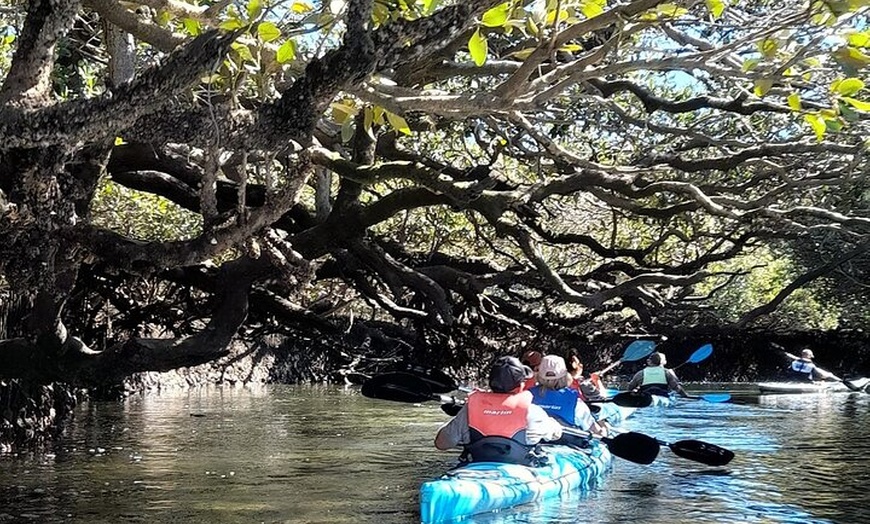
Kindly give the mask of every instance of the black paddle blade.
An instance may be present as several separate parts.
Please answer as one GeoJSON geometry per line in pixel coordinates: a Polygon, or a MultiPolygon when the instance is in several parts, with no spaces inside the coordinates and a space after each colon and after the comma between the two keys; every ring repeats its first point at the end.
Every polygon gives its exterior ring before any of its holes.
{"type": "Polygon", "coordinates": [[[606,437],[601,439],[608,447],[612,454],[623,459],[640,464],[651,464],[656,458],[659,452],[660,446],[656,439],[645,434],[632,432],[622,433],[613,438],[606,437]]]}
{"type": "Polygon", "coordinates": [[[441,405],[441,410],[445,413],[451,416],[456,416],[462,408],[464,404],[450,403],[446,403],[441,405]]]}
{"type": "Polygon", "coordinates": [[[459,387],[454,379],[441,370],[405,362],[397,366],[396,372],[404,372],[418,377],[428,385],[432,393],[447,393],[455,390],[459,387]]]}
{"type": "Polygon", "coordinates": [[[433,399],[433,394],[428,384],[417,376],[402,372],[392,372],[374,376],[363,384],[361,391],[364,396],[371,398],[401,402],[412,403],[424,402],[433,399]]]}
{"type": "Polygon", "coordinates": [[[652,395],[648,393],[636,392],[623,392],[615,395],[609,400],[622,407],[642,408],[651,406],[653,402],[652,395]]]}
{"type": "Polygon", "coordinates": [[[735,454],[731,451],[711,443],[695,440],[683,440],[667,445],[677,455],[681,457],[711,466],[722,466],[726,465],[734,458],[735,454]]]}

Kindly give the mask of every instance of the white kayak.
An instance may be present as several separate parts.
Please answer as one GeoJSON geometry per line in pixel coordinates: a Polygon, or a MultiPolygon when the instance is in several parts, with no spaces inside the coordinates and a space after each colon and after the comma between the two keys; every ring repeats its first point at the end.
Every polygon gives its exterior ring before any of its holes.
{"type": "Polygon", "coordinates": [[[853,391],[841,382],[764,382],[756,384],[761,393],[790,394],[820,393],[841,392],[853,391]]]}

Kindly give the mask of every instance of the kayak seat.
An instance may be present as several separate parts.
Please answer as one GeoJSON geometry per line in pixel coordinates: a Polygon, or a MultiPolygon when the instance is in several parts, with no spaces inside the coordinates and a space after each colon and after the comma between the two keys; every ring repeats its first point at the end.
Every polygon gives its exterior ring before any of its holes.
{"type": "Polygon", "coordinates": [[[460,461],[467,462],[493,462],[517,464],[532,466],[537,462],[535,454],[533,453],[534,447],[522,444],[515,440],[506,437],[496,436],[488,436],[479,439],[472,443],[465,446],[463,453],[460,457],[460,461]]]}

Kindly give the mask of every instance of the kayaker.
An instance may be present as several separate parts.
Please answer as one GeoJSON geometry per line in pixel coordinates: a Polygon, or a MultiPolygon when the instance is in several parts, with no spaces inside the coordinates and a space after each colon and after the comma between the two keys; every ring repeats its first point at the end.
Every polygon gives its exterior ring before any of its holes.
{"type": "Polygon", "coordinates": [[[792,379],[803,381],[826,380],[838,380],[834,374],[824,370],[815,365],[813,352],[808,348],[804,348],[801,352],[800,358],[793,360],[788,368],[789,374],[792,379]]]}
{"type": "Polygon", "coordinates": [[[524,352],[521,358],[521,363],[531,369],[533,373],[532,377],[525,381],[524,389],[528,390],[537,384],[536,378],[536,374],[543,357],[541,352],[533,350],[524,352]]]}
{"type": "Polygon", "coordinates": [[[575,388],[568,387],[572,378],[568,373],[565,361],[561,356],[549,355],[543,357],[537,373],[538,384],[530,390],[533,396],[534,404],[541,406],[549,415],[564,424],[601,435],[605,435],[606,431],[595,421],[588,407],[575,388]]]}
{"type": "Polygon", "coordinates": [[[664,354],[660,352],[654,352],[647,358],[647,367],[635,374],[630,381],[627,387],[628,391],[640,390],[640,391],[663,396],[667,396],[670,392],[674,391],[684,398],[689,396],[682,386],[679,380],[673,370],[665,368],[666,358],[664,354]]]}
{"type": "Polygon", "coordinates": [[[528,464],[533,464],[535,459],[535,448],[541,440],[558,440],[562,434],[562,426],[540,407],[532,403],[532,394],[524,390],[524,381],[533,376],[532,370],[515,357],[503,356],[495,360],[490,370],[489,379],[490,392],[476,391],[469,394],[466,404],[455,417],[441,427],[435,436],[435,447],[441,451],[460,446],[464,448],[462,459],[469,461],[489,461],[528,464]]]}
{"type": "Polygon", "coordinates": [[[587,378],[583,373],[584,366],[576,349],[570,349],[566,352],[564,360],[568,369],[569,381],[569,386],[581,393],[584,400],[588,400],[603,397],[603,387],[598,373],[593,373],[587,378]]]}

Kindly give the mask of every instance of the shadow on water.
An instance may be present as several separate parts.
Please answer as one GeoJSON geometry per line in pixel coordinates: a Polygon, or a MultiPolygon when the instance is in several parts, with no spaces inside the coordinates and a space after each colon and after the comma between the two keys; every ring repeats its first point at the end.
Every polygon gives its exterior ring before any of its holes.
{"type": "MultiPolygon", "coordinates": [[[[0,457],[0,523],[9,522],[149,522],[410,523],[419,521],[417,490],[421,482],[449,468],[456,455],[433,450],[433,433],[446,418],[436,404],[404,405],[362,398],[355,389],[297,386],[256,389],[208,389],[130,399],[123,404],[93,403],[83,406],[67,437],[51,454],[0,457]]],[[[870,480],[870,394],[840,394],[746,397],[748,404],[682,403],[675,407],[640,410],[626,426],[671,442],[695,437],[732,449],[738,455],[728,467],[714,468],[680,458],[664,447],[655,463],[644,467],[616,458],[611,473],[591,491],[570,494],[546,504],[532,504],[463,521],[476,524],[626,522],[693,524],[727,522],[788,523],[863,523],[870,498],[865,488],[870,480]]]]}

